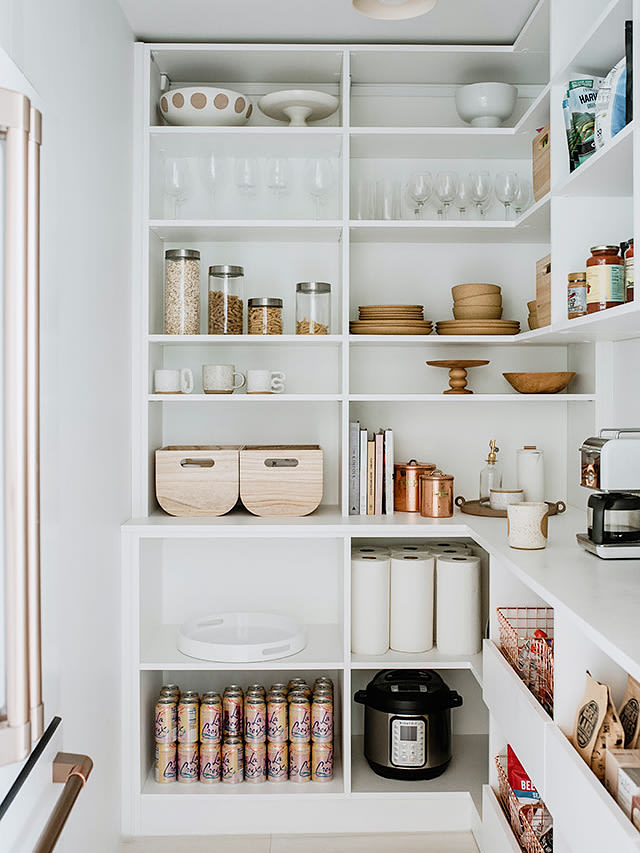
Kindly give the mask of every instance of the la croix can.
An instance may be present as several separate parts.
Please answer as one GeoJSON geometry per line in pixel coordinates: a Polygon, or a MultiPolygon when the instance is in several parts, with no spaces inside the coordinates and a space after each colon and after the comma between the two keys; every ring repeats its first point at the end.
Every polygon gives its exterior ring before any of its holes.
{"type": "Polygon", "coordinates": [[[333,780],[333,747],[331,743],[320,743],[312,742],[311,769],[311,779],[315,782],[326,782],[333,780]]]}
{"type": "Polygon", "coordinates": [[[267,777],[267,746],[265,742],[245,742],[245,759],[244,763],[245,769],[245,781],[249,783],[261,783],[266,781],[267,777]]]}
{"type": "Polygon", "coordinates": [[[260,694],[254,693],[248,693],[245,699],[244,708],[244,732],[245,742],[263,743],[266,741],[267,727],[267,716],[266,703],[264,699],[260,694]]]}
{"type": "Polygon", "coordinates": [[[202,744],[219,744],[222,739],[222,702],[219,694],[210,694],[204,696],[200,706],[200,740],[202,744]]]}
{"type": "Polygon", "coordinates": [[[192,697],[185,697],[183,696],[178,705],[178,726],[177,739],[179,744],[190,744],[197,743],[199,738],[199,699],[192,697]]]}
{"type": "Polygon", "coordinates": [[[243,713],[244,697],[242,691],[230,691],[225,691],[222,702],[223,718],[223,731],[224,737],[234,738],[243,736],[243,713]]]}
{"type": "Polygon", "coordinates": [[[176,702],[180,699],[180,689],[177,685],[171,684],[163,685],[160,691],[160,697],[170,696],[175,697],[176,702]]]}
{"type": "Polygon", "coordinates": [[[159,783],[164,783],[175,782],[177,778],[176,760],[177,756],[177,749],[175,743],[169,744],[156,743],[155,748],[155,758],[154,773],[155,781],[159,783]]]}
{"type": "Polygon", "coordinates": [[[290,743],[289,756],[289,777],[290,781],[298,783],[305,783],[311,781],[311,743],[290,743]]]}
{"type": "Polygon", "coordinates": [[[231,737],[223,742],[221,751],[222,763],[221,777],[223,783],[230,784],[237,784],[243,782],[244,776],[244,756],[243,743],[241,737],[231,737]]]}
{"type": "Polygon", "coordinates": [[[200,781],[207,784],[211,784],[220,782],[221,776],[221,743],[208,743],[200,745],[200,781]]]}
{"type": "Polygon", "coordinates": [[[267,773],[268,781],[273,782],[280,782],[288,780],[288,742],[285,740],[281,742],[268,742],[267,747],[267,773]]]}
{"type": "Polygon", "coordinates": [[[331,743],[333,739],[333,702],[331,697],[327,695],[321,695],[315,694],[311,709],[311,740],[315,743],[331,743]]]}
{"type": "Polygon", "coordinates": [[[173,698],[169,697],[160,697],[156,703],[155,710],[155,742],[161,744],[172,744],[176,742],[177,736],[177,705],[173,698]]]}
{"type": "Polygon", "coordinates": [[[267,740],[274,743],[286,742],[288,735],[288,705],[286,696],[279,693],[269,693],[267,700],[267,740]]]}
{"type": "Polygon", "coordinates": [[[259,683],[255,683],[248,686],[247,690],[247,694],[252,693],[258,693],[265,697],[266,697],[266,691],[264,685],[259,683]]]}
{"type": "Polygon", "coordinates": [[[191,783],[199,781],[199,744],[197,743],[179,743],[177,747],[177,778],[179,783],[191,783]]]}
{"type": "Polygon", "coordinates": [[[292,742],[300,742],[305,743],[310,740],[311,718],[311,707],[309,699],[303,692],[296,692],[290,695],[289,708],[289,740],[292,742]]]}

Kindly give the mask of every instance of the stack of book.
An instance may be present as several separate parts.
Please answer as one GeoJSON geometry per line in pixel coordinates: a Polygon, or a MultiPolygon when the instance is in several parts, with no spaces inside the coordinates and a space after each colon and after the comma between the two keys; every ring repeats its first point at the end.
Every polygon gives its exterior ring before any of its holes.
{"type": "Polygon", "coordinates": [[[371,515],[394,514],[394,462],[393,433],[391,429],[381,429],[372,435],[358,421],[350,423],[349,466],[349,515],[371,515]]]}

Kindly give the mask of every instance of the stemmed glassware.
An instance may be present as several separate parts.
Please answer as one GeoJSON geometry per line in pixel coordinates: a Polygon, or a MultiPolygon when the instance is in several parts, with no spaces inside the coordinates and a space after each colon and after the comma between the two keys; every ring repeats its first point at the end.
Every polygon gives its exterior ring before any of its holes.
{"type": "Polygon", "coordinates": [[[458,189],[455,200],[455,205],[459,211],[460,219],[464,220],[472,201],[471,196],[471,183],[468,177],[464,177],[459,180],[458,189]]]}
{"type": "Polygon", "coordinates": [[[255,159],[246,157],[240,157],[235,159],[235,185],[241,193],[248,197],[254,196],[256,192],[258,184],[258,163],[255,159]]]}
{"type": "Polygon", "coordinates": [[[458,177],[456,172],[450,171],[445,171],[437,173],[435,181],[435,193],[443,205],[444,218],[446,221],[449,217],[448,211],[451,204],[454,200],[458,191],[458,177]]]}
{"type": "Polygon", "coordinates": [[[518,187],[518,178],[515,172],[501,172],[496,175],[495,184],[495,190],[497,199],[504,204],[505,210],[505,221],[508,221],[510,217],[510,208],[515,198],[518,187]]]}
{"type": "Polygon", "coordinates": [[[424,205],[428,201],[432,194],[433,190],[433,184],[432,177],[430,172],[418,172],[411,175],[407,183],[406,191],[409,198],[414,204],[414,211],[416,219],[422,219],[424,205]]]}
{"type": "Polygon", "coordinates": [[[215,200],[217,191],[219,187],[220,173],[219,160],[212,152],[201,161],[201,174],[204,185],[209,197],[210,212],[213,219],[215,211],[215,200]]]}
{"type": "Polygon", "coordinates": [[[529,181],[518,179],[518,187],[513,202],[516,216],[520,216],[523,211],[529,206],[532,193],[529,181]]]}
{"type": "Polygon", "coordinates": [[[279,198],[287,194],[289,190],[289,168],[287,158],[276,157],[268,160],[266,164],[266,182],[267,188],[279,198]]]}
{"type": "Polygon", "coordinates": [[[187,162],[184,159],[172,157],[165,157],[163,165],[163,186],[165,195],[173,200],[173,219],[178,219],[179,208],[187,199],[190,187],[190,174],[187,162]]]}
{"type": "Polygon", "coordinates": [[[322,205],[334,187],[336,179],[333,167],[331,161],[325,158],[310,160],[305,169],[304,178],[304,182],[306,190],[313,198],[315,210],[315,218],[319,219],[322,205]]]}
{"type": "Polygon", "coordinates": [[[476,207],[480,219],[483,219],[485,215],[485,207],[491,195],[492,187],[492,183],[489,173],[484,171],[470,173],[469,177],[470,183],[470,197],[476,207]]]}

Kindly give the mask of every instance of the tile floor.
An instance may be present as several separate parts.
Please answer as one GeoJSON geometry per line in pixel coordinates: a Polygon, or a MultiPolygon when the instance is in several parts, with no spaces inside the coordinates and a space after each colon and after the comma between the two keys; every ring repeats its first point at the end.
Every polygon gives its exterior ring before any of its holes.
{"type": "Polygon", "coordinates": [[[220,836],[215,838],[193,837],[178,838],[174,837],[131,839],[122,839],[119,853],[480,853],[471,833],[449,833],[389,834],[326,835],[220,836]]]}

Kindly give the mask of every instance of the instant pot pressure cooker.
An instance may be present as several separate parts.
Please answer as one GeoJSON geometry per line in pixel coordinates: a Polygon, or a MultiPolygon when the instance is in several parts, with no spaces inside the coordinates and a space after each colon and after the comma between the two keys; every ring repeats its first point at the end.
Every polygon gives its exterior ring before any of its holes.
{"type": "Polygon", "coordinates": [[[364,754],[373,771],[384,777],[405,780],[421,780],[434,778],[443,773],[451,759],[451,709],[462,705],[462,697],[454,690],[450,690],[438,673],[432,670],[385,670],[378,673],[365,689],[355,692],[355,701],[365,706],[364,735],[364,754]]]}

